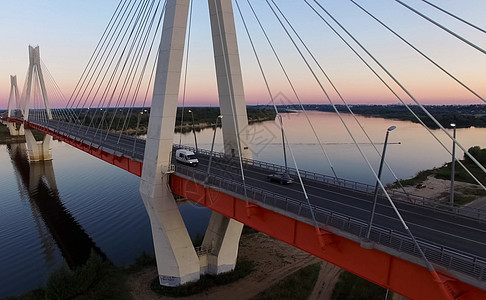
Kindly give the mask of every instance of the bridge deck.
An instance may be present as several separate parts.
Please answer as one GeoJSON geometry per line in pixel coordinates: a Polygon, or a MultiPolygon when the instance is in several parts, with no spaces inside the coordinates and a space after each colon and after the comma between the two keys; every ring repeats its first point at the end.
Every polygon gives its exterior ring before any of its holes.
{"type": "MultiPolygon", "coordinates": [[[[480,211],[443,210],[403,201],[403,195],[398,195],[396,203],[402,215],[430,261],[443,268],[464,274],[478,281],[486,290],[486,234],[484,216],[480,211]]],[[[374,187],[303,171],[303,181],[320,227],[332,230],[343,236],[358,242],[364,237],[371,207],[372,191],[374,187]]],[[[245,159],[244,170],[248,200],[254,201],[277,212],[296,218],[314,226],[309,208],[298,183],[284,186],[268,182],[266,176],[273,172],[282,170],[281,166],[245,159]]],[[[145,143],[143,139],[104,131],[77,125],[68,124],[58,121],[30,123],[36,128],[78,141],[114,155],[127,157],[134,161],[143,162],[145,143]]],[[[390,205],[384,197],[380,197],[378,203],[371,240],[378,244],[377,248],[398,255],[405,254],[418,257],[417,261],[420,265],[419,253],[407,235],[390,205]]],[[[238,161],[216,153],[211,168],[210,185],[229,192],[244,200],[244,190],[240,174],[238,161]]],[[[198,156],[200,163],[196,168],[176,164],[176,174],[200,183],[204,183],[209,157],[207,151],[199,151],[198,156]]]]}

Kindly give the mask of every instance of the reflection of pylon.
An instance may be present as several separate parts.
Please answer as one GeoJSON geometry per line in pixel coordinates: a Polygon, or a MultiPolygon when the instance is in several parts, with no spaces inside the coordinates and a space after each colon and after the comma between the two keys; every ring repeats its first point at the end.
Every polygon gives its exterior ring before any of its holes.
{"type": "Polygon", "coordinates": [[[27,79],[27,84],[26,97],[24,107],[24,120],[29,120],[30,99],[32,88],[32,83],[35,76],[38,79],[48,119],[51,120],[52,116],[50,108],[48,101],[48,97],[44,79],[40,62],[40,53],[39,46],[35,47],[29,46],[29,65],[27,79]]]}

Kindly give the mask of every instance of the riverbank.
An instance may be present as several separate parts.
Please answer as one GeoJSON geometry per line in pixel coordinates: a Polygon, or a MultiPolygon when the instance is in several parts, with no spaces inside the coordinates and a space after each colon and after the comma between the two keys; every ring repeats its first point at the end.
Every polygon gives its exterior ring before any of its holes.
{"type": "MultiPolygon", "coordinates": [[[[448,204],[450,200],[451,181],[437,178],[430,174],[425,180],[418,181],[419,183],[413,186],[403,186],[406,193],[435,200],[439,203],[444,204],[448,204]]],[[[461,206],[462,205],[479,209],[486,209],[486,192],[478,185],[459,181],[455,181],[454,186],[454,203],[461,206]]],[[[396,187],[390,190],[395,190],[399,192],[404,190],[396,187]]]]}
{"type": "MultiPolygon", "coordinates": [[[[457,128],[482,127],[486,127],[486,108],[482,105],[424,105],[424,108],[445,128],[450,128],[450,123],[455,123],[457,128]]],[[[405,105],[395,104],[390,105],[352,105],[352,110],[354,114],[369,117],[373,117],[396,120],[409,121],[419,123],[417,119],[409,110],[405,105]]],[[[419,105],[409,105],[409,107],[424,123],[428,127],[434,129],[440,128],[437,124],[429,118],[419,105]]],[[[311,110],[329,112],[334,112],[334,108],[330,105],[325,105],[305,104],[304,109],[311,110]]],[[[336,105],[337,110],[343,113],[349,113],[348,109],[343,105],[336,105]]]]}
{"type": "Polygon", "coordinates": [[[21,142],[25,142],[25,137],[23,136],[11,136],[7,127],[7,126],[0,124],[0,144],[17,143],[21,142]]]}

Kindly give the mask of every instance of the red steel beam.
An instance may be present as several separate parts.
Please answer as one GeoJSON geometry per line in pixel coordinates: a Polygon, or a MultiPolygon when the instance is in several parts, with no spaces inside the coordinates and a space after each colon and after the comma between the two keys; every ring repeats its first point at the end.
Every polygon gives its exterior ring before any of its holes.
{"type": "Polygon", "coordinates": [[[426,268],[375,249],[363,249],[360,244],[322,229],[318,229],[305,223],[277,213],[254,204],[248,204],[244,201],[222,192],[207,188],[199,184],[181,177],[172,175],[171,180],[171,188],[174,193],[240,222],[284,242],[340,267],[392,291],[411,299],[460,299],[465,300],[486,299],[486,291],[474,287],[445,274],[433,274],[426,268]]]}
{"type": "Polygon", "coordinates": [[[112,154],[71,138],[57,133],[46,128],[38,125],[27,122],[24,123],[25,128],[32,128],[40,131],[52,136],[57,139],[65,142],[70,145],[96,157],[102,160],[118,167],[140,177],[142,172],[142,162],[135,161],[129,158],[112,154]]]}

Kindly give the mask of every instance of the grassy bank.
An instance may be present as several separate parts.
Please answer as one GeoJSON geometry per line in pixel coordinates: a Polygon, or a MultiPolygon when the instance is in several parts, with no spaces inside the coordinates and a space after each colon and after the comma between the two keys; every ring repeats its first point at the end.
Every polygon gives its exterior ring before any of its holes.
{"type": "Polygon", "coordinates": [[[321,263],[316,263],[303,268],[281,280],[276,284],[254,297],[253,300],[261,300],[284,299],[304,300],[308,299],[316,283],[321,267],[321,263]]]}
{"type": "Polygon", "coordinates": [[[387,291],[386,289],[380,286],[374,284],[364,279],[349,272],[345,271],[341,273],[338,281],[335,286],[331,298],[333,300],[357,300],[378,299],[392,299],[392,293],[390,292],[387,298],[385,298],[387,291]]]}
{"type": "MultiPolygon", "coordinates": [[[[456,161],[455,170],[455,175],[454,177],[456,182],[462,182],[472,184],[472,186],[460,186],[456,185],[454,193],[454,203],[457,205],[464,205],[473,201],[481,197],[485,197],[486,193],[460,164],[456,161]]],[[[430,177],[438,179],[450,181],[451,179],[451,169],[452,163],[446,163],[442,167],[421,171],[414,178],[399,181],[404,186],[417,186],[422,184],[430,177]]],[[[475,164],[469,160],[461,160],[465,167],[484,185],[486,185],[486,174],[475,164]]],[[[449,199],[450,192],[447,189],[441,197],[444,201],[449,199]]],[[[396,188],[400,186],[396,182],[389,187],[396,188]]]]}
{"type": "Polygon", "coordinates": [[[126,284],[127,276],[131,269],[120,268],[105,260],[96,254],[92,253],[85,265],[76,268],[72,270],[64,264],[55,270],[49,277],[45,288],[32,291],[17,297],[8,297],[7,300],[20,300],[43,299],[57,300],[66,299],[132,299],[126,284]]]}
{"type": "MultiPolygon", "coordinates": [[[[441,167],[422,171],[420,172],[414,177],[410,179],[400,181],[403,186],[412,186],[423,183],[430,175],[438,179],[451,180],[451,163],[447,163],[441,167]]],[[[457,181],[475,184],[477,183],[460,164],[456,161],[455,168],[455,180],[457,181]]],[[[466,167],[483,185],[486,184],[486,175],[476,164],[462,160],[461,161],[466,167]]]]}

